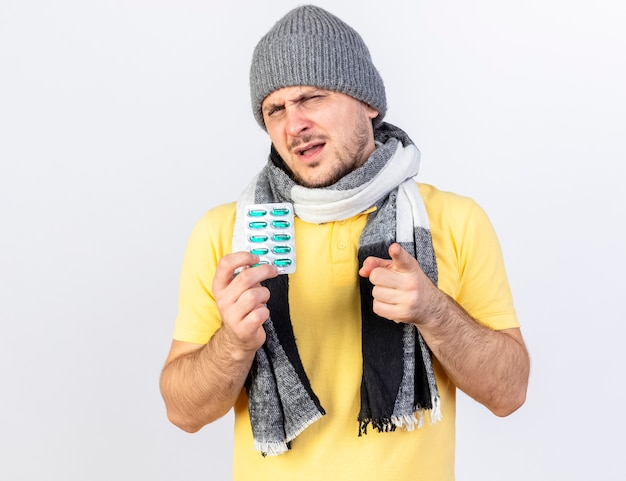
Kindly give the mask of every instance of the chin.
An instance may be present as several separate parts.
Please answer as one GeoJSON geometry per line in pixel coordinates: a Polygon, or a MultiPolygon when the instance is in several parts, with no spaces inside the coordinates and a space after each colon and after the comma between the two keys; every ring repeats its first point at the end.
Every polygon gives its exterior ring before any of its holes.
{"type": "Polygon", "coordinates": [[[335,183],[338,179],[333,175],[319,175],[315,176],[299,177],[296,182],[305,187],[312,188],[320,188],[327,187],[335,183]]]}
{"type": "MultiPolygon", "coordinates": [[[[322,188],[330,186],[336,183],[349,173],[351,172],[351,169],[345,168],[338,168],[336,167],[328,172],[320,170],[323,168],[318,164],[311,164],[303,176],[297,173],[293,176],[293,180],[298,184],[304,187],[311,188],[322,188]]],[[[346,167],[342,165],[341,167],[346,167]]]]}

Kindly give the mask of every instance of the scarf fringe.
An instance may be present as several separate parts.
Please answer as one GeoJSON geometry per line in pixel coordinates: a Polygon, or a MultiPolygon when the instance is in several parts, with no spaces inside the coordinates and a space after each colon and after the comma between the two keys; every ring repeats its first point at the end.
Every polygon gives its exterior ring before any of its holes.
{"type": "Polygon", "coordinates": [[[392,432],[396,430],[397,426],[393,423],[392,418],[377,418],[375,419],[369,418],[359,421],[359,431],[358,436],[367,435],[367,429],[370,424],[377,431],[381,433],[384,432],[392,432]]]}
{"type": "Polygon", "coordinates": [[[263,442],[254,440],[254,450],[261,452],[262,456],[266,457],[269,456],[275,456],[285,453],[289,448],[288,443],[284,442],[263,442]]]}
{"type": "Polygon", "coordinates": [[[392,421],[394,425],[404,430],[409,431],[413,431],[417,427],[418,429],[422,427],[424,418],[422,410],[417,410],[414,414],[408,415],[392,416],[392,421]]]}
{"type": "Polygon", "coordinates": [[[359,424],[359,437],[367,434],[367,429],[369,425],[378,432],[392,432],[399,428],[405,431],[412,431],[423,427],[426,413],[428,413],[429,420],[431,425],[436,423],[443,418],[441,411],[440,398],[438,397],[432,399],[432,409],[417,409],[413,414],[399,415],[394,415],[389,418],[375,419],[370,418],[362,420],[359,424]]]}
{"type": "Polygon", "coordinates": [[[433,396],[432,401],[432,409],[429,410],[430,423],[433,424],[442,420],[443,416],[441,410],[441,401],[439,396],[433,396]]]}
{"type": "Polygon", "coordinates": [[[442,419],[442,416],[440,404],[440,399],[437,397],[432,400],[432,409],[418,409],[413,414],[407,415],[391,416],[391,422],[398,428],[400,428],[406,431],[412,431],[416,428],[419,429],[423,427],[426,414],[427,412],[431,425],[436,423],[442,419]]]}
{"type": "Polygon", "coordinates": [[[281,441],[260,441],[254,440],[254,449],[262,454],[263,457],[272,456],[277,456],[284,453],[290,449],[290,442],[300,434],[308,427],[322,417],[325,414],[321,412],[312,417],[305,423],[301,425],[297,431],[287,438],[285,442],[281,441]]]}

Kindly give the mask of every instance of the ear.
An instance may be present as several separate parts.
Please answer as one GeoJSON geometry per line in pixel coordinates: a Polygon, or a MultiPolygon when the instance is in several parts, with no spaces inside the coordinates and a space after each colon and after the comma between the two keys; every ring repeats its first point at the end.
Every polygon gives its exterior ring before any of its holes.
{"type": "Polygon", "coordinates": [[[364,104],[366,111],[367,116],[372,120],[378,116],[379,114],[378,110],[367,104],[364,104]]]}

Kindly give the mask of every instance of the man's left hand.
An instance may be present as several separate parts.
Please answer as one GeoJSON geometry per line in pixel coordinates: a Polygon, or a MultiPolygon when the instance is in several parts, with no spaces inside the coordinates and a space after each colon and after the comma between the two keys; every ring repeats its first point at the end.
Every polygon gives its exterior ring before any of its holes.
{"type": "Polygon", "coordinates": [[[435,318],[438,310],[445,306],[441,298],[442,294],[421,269],[417,260],[398,244],[394,243],[389,248],[390,259],[383,259],[375,257],[368,257],[359,271],[359,276],[368,277],[373,286],[373,310],[378,315],[397,322],[413,323],[418,325],[427,323],[435,318]]]}

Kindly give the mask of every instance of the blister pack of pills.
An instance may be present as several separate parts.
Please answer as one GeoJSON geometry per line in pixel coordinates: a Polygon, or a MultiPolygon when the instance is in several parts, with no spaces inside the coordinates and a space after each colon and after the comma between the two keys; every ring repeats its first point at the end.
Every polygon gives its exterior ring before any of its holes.
{"type": "Polygon", "coordinates": [[[266,204],[253,204],[246,206],[246,249],[260,258],[259,264],[272,264],[277,267],[280,274],[289,274],[295,272],[296,265],[294,229],[294,216],[292,203],[268,203],[266,204]]]}

